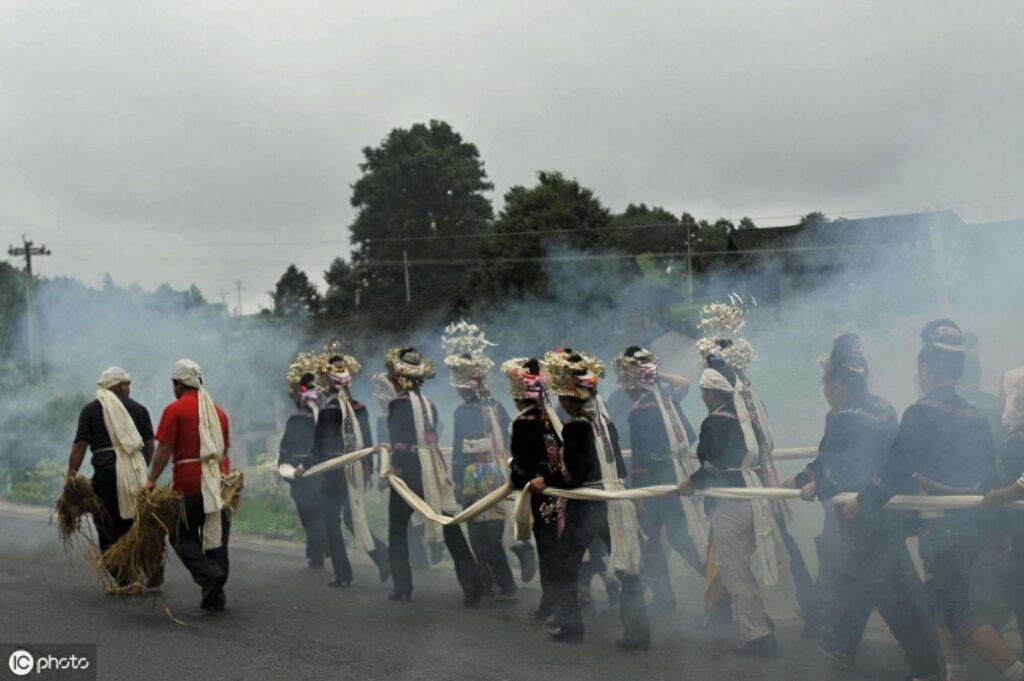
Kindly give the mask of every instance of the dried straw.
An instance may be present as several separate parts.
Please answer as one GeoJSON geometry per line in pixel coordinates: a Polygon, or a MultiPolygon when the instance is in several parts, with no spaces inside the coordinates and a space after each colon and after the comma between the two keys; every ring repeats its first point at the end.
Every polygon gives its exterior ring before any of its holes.
{"type": "Polygon", "coordinates": [[[228,517],[232,518],[239,512],[241,504],[242,492],[245,488],[244,475],[241,470],[235,469],[222,479],[222,497],[228,517]]]}
{"type": "Polygon", "coordinates": [[[95,493],[88,478],[77,474],[67,478],[61,495],[56,502],[55,512],[60,539],[65,548],[73,548],[76,537],[91,546],[95,545],[85,525],[86,516],[92,515],[94,523],[106,518],[106,512],[100,499],[95,493]]]}
{"type": "Polygon", "coordinates": [[[163,571],[166,558],[166,539],[178,524],[183,513],[182,498],[167,488],[157,488],[148,493],[143,492],[137,497],[134,521],[131,529],[106,550],[99,559],[99,567],[112,575],[117,575],[120,582],[128,584],[137,583],[152,588],[160,585],[163,580],[163,571]]]}

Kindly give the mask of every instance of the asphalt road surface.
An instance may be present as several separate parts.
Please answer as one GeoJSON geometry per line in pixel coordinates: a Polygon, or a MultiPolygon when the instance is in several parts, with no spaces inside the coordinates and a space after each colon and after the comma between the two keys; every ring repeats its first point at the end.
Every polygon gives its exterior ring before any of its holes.
{"type": "MultiPolygon", "coordinates": [[[[600,591],[589,611],[587,641],[576,645],[552,643],[531,615],[540,595],[537,583],[522,586],[517,604],[486,602],[478,609],[464,609],[453,573],[442,564],[425,573],[417,572],[412,603],[388,602],[389,584],[380,584],[369,560],[354,559],[356,579],[350,590],[327,589],[328,572],[307,569],[298,544],[236,539],[231,544],[232,573],[227,587],[228,611],[215,616],[199,610],[199,591],[173,555],[160,593],[139,597],[110,596],[102,590],[79,559],[65,555],[45,515],[0,506],[0,644],[96,643],[98,679],[118,680],[325,679],[490,680],[552,678],[566,681],[604,679],[682,680],[903,679],[906,671],[902,655],[883,627],[874,623],[859,652],[859,670],[854,673],[833,671],[815,650],[814,642],[801,639],[791,603],[780,596],[769,599],[769,610],[777,621],[781,655],[775,660],[743,658],[730,652],[730,641],[704,639],[693,623],[701,595],[691,588],[680,594],[681,605],[676,613],[651,613],[654,641],[650,652],[625,652],[613,645],[621,632],[616,613],[611,613],[600,591]]],[[[975,680],[1000,678],[976,666],[975,680]]],[[[0,679],[15,678],[0,659],[0,679]]]]}

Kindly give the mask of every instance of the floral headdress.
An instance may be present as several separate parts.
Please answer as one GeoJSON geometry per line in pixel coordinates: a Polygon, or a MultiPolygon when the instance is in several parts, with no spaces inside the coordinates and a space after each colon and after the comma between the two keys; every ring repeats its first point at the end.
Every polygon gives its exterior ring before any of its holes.
{"type": "Polygon", "coordinates": [[[501,366],[502,372],[507,376],[509,383],[509,391],[514,400],[541,400],[547,390],[547,380],[543,372],[543,363],[537,362],[539,372],[535,373],[530,370],[530,364],[533,360],[526,358],[515,358],[506,361],[501,366]]]}
{"type": "Polygon", "coordinates": [[[403,391],[417,389],[426,379],[433,378],[436,374],[436,370],[431,360],[423,356],[413,347],[391,348],[386,354],[385,361],[388,377],[396,388],[403,391]]]}
{"type": "Polygon", "coordinates": [[[335,338],[325,343],[320,354],[321,371],[318,375],[322,384],[325,388],[338,389],[350,385],[352,381],[362,370],[361,364],[352,356],[344,353],[342,342],[335,338]]]}
{"type": "Polygon", "coordinates": [[[446,327],[441,345],[447,354],[444,362],[449,371],[449,382],[453,387],[480,390],[485,388],[488,375],[495,363],[485,355],[486,349],[495,345],[487,340],[482,329],[476,325],[463,320],[446,327]]]}
{"type": "Polygon", "coordinates": [[[641,348],[631,348],[615,357],[614,362],[618,379],[618,383],[627,389],[635,389],[643,385],[652,385],[656,383],[660,366],[660,358],[648,350],[641,348]]]}
{"type": "Polygon", "coordinates": [[[556,395],[586,400],[596,396],[598,383],[605,374],[604,364],[594,356],[584,353],[570,353],[561,350],[545,353],[544,370],[550,388],[556,395]]]}
{"type": "Polygon", "coordinates": [[[705,368],[710,357],[718,357],[730,368],[738,372],[744,372],[757,358],[756,352],[743,335],[746,324],[746,316],[750,307],[756,306],[756,301],[752,296],[750,306],[738,294],[730,294],[728,303],[717,302],[704,306],[701,311],[701,320],[698,324],[698,328],[708,334],[697,342],[696,347],[702,358],[705,368]]]}

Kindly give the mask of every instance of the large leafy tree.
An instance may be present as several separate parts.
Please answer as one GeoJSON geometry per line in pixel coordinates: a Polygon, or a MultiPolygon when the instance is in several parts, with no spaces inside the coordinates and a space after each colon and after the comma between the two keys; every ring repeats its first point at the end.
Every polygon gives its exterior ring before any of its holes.
{"type": "Polygon", "coordinates": [[[315,316],[320,312],[322,300],[319,293],[306,274],[299,270],[294,264],[289,266],[277,283],[272,294],[274,305],[273,315],[290,318],[315,316]]]}
{"type": "MultiPolygon", "coordinates": [[[[570,269],[582,274],[588,266],[586,260],[571,260],[602,249],[611,223],[611,214],[588,188],[556,171],[539,171],[537,184],[533,187],[513,186],[505,195],[505,205],[494,225],[494,233],[484,246],[484,254],[488,259],[486,266],[476,268],[473,273],[474,286],[483,297],[494,299],[507,295],[526,296],[545,296],[550,294],[552,280],[564,281],[564,273],[570,269]]],[[[579,281],[582,277],[574,276],[567,281],[579,281]]]]}
{"type": "Polygon", "coordinates": [[[493,217],[493,208],[485,193],[492,189],[476,146],[467,142],[445,122],[433,120],[426,124],[416,124],[407,129],[396,128],[376,147],[363,149],[362,177],[352,185],[351,205],[358,211],[351,228],[353,265],[365,272],[364,302],[373,305],[402,304],[405,296],[403,255],[407,253],[410,263],[410,287],[414,304],[457,294],[462,284],[465,265],[437,264],[438,260],[476,258],[479,253],[481,238],[456,238],[460,235],[486,233],[493,217]]]}
{"type": "Polygon", "coordinates": [[[324,278],[327,284],[327,290],[323,298],[323,315],[330,320],[338,320],[352,312],[356,308],[357,295],[361,296],[361,275],[354,266],[341,257],[337,257],[331,263],[328,269],[324,273],[324,278]]]}

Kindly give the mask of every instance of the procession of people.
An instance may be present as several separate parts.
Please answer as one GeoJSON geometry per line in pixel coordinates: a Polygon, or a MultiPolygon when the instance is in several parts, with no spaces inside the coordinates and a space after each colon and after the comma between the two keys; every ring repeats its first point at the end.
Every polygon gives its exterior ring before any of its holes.
{"type": "MultiPolygon", "coordinates": [[[[647,651],[653,638],[647,605],[669,613],[678,607],[664,546],[676,552],[705,585],[703,623],[708,627],[731,626],[736,654],[773,657],[781,653],[763,598],[764,586],[778,586],[795,596],[806,636],[817,638],[820,652],[839,668],[853,669],[868,619],[876,608],[907,658],[911,679],[967,680],[965,651],[971,650],[1011,681],[1024,681],[1024,665],[971,602],[972,567],[986,560],[1011,613],[1024,617],[1024,514],[1007,504],[1024,499],[1024,368],[1008,372],[993,408],[1008,433],[997,442],[989,416],[957,393],[973,340],[951,319],[939,319],[924,326],[916,365],[905,370],[916,377],[923,397],[900,416],[889,402],[871,392],[870,364],[857,334],[838,335],[821,360],[821,384],[829,410],[816,456],[800,473],[783,481],[776,471],[768,412],[746,374],[756,355],[743,334],[745,307],[734,300],[705,307],[698,389],[707,414],[695,429],[680,408],[691,381],[664,370],[657,354],[636,344],[613,358],[617,383],[631,402],[627,423],[615,424],[601,396],[608,373],[603,362],[586,351],[558,347],[539,357],[513,357],[499,365],[516,411],[511,418],[491,388],[491,344],[478,326],[464,322],[448,326],[443,343],[449,382],[461,401],[454,413],[450,457],[440,443],[440,415],[427,384],[438,373],[432,360],[411,345],[389,349],[372,395],[385,411],[376,429],[350,387],[363,366],[336,341],[298,356],[287,371],[287,387],[295,405],[281,439],[278,464],[305,532],[307,563],[315,570],[330,562],[336,589],[355,585],[343,528],[376,565],[380,582],[391,581],[390,600],[406,602],[414,596],[413,572],[449,553],[465,607],[519,599],[519,586],[539,576],[540,596],[533,611],[553,643],[579,643],[586,638],[582,608],[592,575],[604,575],[621,616],[623,650],[647,651]],[[813,579],[787,525],[786,499],[821,502],[826,510],[813,579]],[[380,489],[388,489],[386,544],[369,529],[365,501],[376,473],[380,489]],[[921,578],[905,541],[916,535],[924,574],[921,578]],[[999,554],[982,552],[990,537],[1005,543],[999,554]],[[628,440],[620,442],[618,426],[628,426],[628,440]]],[[[201,607],[214,612],[225,610],[230,514],[221,492],[231,468],[228,418],[210,397],[199,365],[183,359],[170,372],[174,396],[154,433],[147,410],[129,397],[131,377],[116,366],[102,373],[96,400],[83,408],[69,463],[69,476],[77,475],[87,448],[92,450],[93,487],[106,513],[95,521],[102,552],[130,529],[137,497],[154,488],[166,466],[173,465],[172,488],[183,500],[180,523],[169,531],[170,544],[202,592],[201,607]]]]}

